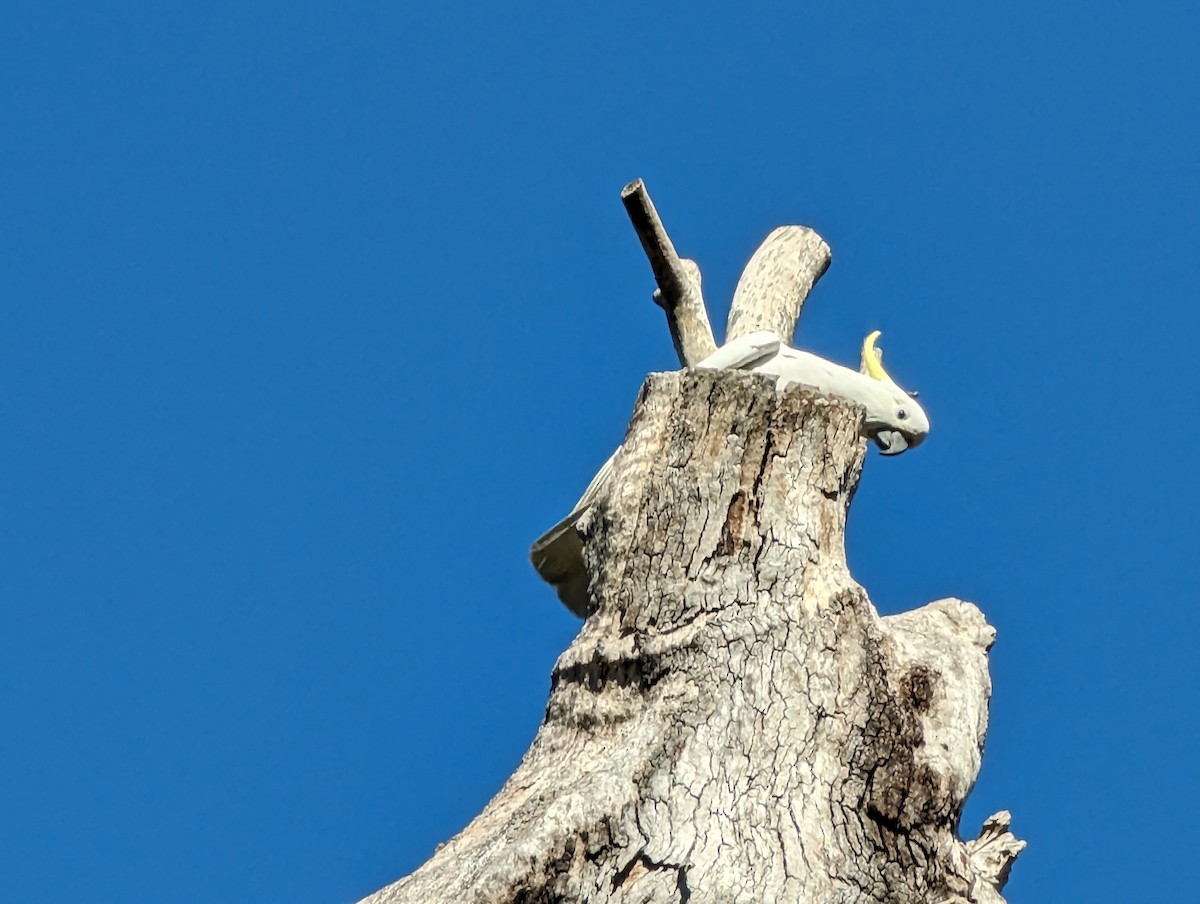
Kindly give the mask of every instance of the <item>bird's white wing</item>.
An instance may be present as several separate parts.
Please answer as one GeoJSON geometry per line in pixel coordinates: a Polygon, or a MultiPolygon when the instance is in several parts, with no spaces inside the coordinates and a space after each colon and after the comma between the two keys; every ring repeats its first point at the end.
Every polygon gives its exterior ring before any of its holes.
{"type": "Polygon", "coordinates": [[[727,343],[696,365],[700,369],[722,370],[731,369],[750,369],[776,356],[782,346],[782,341],[778,334],[768,331],[757,331],[742,336],[727,343]]]}

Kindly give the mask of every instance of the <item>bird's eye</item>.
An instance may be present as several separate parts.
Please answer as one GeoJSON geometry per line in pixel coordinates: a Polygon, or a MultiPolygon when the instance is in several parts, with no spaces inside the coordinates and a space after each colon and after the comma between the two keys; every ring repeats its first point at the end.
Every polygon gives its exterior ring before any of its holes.
{"type": "Polygon", "coordinates": [[[901,408],[897,410],[897,419],[903,420],[907,418],[907,413],[905,409],[901,408]]]}

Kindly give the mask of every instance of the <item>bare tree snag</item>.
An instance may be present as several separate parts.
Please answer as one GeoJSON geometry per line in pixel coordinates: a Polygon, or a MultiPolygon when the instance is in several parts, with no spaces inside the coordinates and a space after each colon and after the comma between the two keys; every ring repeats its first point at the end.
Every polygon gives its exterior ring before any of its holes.
{"type": "Polygon", "coordinates": [[[782,226],[772,231],[751,257],[737,284],[727,323],[725,342],[758,330],[768,330],[776,333],[790,344],[806,298],[819,278],[825,273],[831,261],[831,250],[824,240],[808,226],[782,226]]]}
{"type": "Polygon", "coordinates": [[[1008,813],[989,818],[979,839],[965,843],[957,834],[963,803],[979,769],[990,690],[986,653],[995,636],[976,606],[949,598],[898,616],[880,617],[846,565],[843,530],[865,458],[861,408],[799,387],[777,393],[770,379],[739,372],[692,371],[651,375],[644,384],[609,486],[577,523],[591,580],[592,613],[555,666],[545,720],[519,768],[481,814],[416,872],[366,899],[371,904],[530,904],[612,902],[624,904],[762,902],[929,904],[994,904],[1021,843],[1008,833],[1008,813]]]}
{"type": "MultiPolygon", "coordinates": [[[[957,837],[962,808],[980,767],[990,690],[986,653],[995,636],[977,607],[949,598],[900,615],[881,618],[848,570],[844,546],[845,521],[865,460],[864,408],[802,387],[777,392],[774,378],[736,371],[692,370],[647,378],[622,447],[601,470],[571,514],[533,545],[532,560],[547,582],[579,591],[572,611],[587,615],[582,630],[556,663],[544,722],[517,771],[477,818],[414,873],[364,900],[366,904],[476,904],[801,902],[809,904],[1004,904],[1000,892],[1024,843],[1010,834],[1007,811],[990,817],[975,841],[957,837]]],[[[752,257],[736,289],[726,338],[769,329],[789,341],[806,297],[831,260],[829,248],[811,229],[791,225],[774,231],[752,257]]],[[[690,367],[716,350],[695,264],[678,257],[640,179],[621,194],[651,264],[680,361],[690,367]]]]}
{"type": "Polygon", "coordinates": [[[654,300],[666,313],[668,325],[679,360],[684,367],[694,366],[717,349],[702,294],[700,270],[695,262],[678,256],[642,180],[637,178],[621,191],[622,201],[649,261],[659,289],[654,293],[654,300]]]}

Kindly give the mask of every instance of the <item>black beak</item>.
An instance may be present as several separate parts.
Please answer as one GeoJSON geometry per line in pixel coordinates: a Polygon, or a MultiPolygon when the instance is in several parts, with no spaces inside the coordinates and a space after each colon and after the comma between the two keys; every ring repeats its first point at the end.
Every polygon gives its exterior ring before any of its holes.
{"type": "Polygon", "coordinates": [[[909,443],[906,437],[898,431],[885,429],[877,431],[873,438],[883,455],[897,455],[909,449],[909,443]]]}

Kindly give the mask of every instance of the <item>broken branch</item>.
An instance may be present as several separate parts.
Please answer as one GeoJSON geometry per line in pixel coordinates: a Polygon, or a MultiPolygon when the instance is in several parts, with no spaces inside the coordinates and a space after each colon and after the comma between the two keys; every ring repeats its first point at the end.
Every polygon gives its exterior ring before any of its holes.
{"type": "Polygon", "coordinates": [[[699,266],[692,260],[680,259],[640,178],[625,186],[621,193],[622,201],[649,261],[659,289],[654,293],[654,300],[665,311],[673,342],[681,364],[686,367],[694,366],[717,349],[702,294],[699,266]]]}

